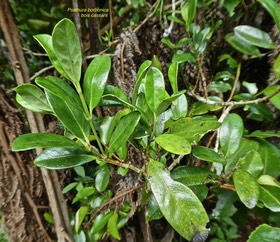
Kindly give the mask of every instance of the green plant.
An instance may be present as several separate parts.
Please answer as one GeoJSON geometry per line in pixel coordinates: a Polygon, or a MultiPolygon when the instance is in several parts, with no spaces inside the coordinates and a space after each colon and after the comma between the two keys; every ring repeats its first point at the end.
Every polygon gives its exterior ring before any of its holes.
{"type": "MultiPolygon", "coordinates": [[[[246,92],[234,96],[240,74],[241,62],[227,53],[220,56],[220,62],[227,62],[227,69],[217,73],[213,81],[208,86],[204,86],[205,96],[199,96],[196,92],[197,85],[187,84],[187,90],[179,90],[178,80],[181,76],[183,65],[187,62],[197,65],[203,79],[202,59],[212,35],[219,25],[200,27],[192,23],[194,18],[193,10],[197,8],[197,1],[189,1],[181,7],[189,13],[182,16],[183,20],[172,17],[171,20],[185,25],[188,36],[175,45],[164,40],[174,51],[174,57],[168,69],[168,78],[172,89],[168,93],[165,87],[166,82],[160,69],[147,59],[139,68],[131,100],[119,89],[106,83],[111,66],[110,58],[106,56],[98,56],[90,64],[82,79],[81,70],[82,62],[80,44],[74,24],[69,19],[63,19],[55,26],[52,35],[40,35],[34,36],[47,52],[53,66],[68,82],[63,79],[51,76],[36,78],[36,85],[26,84],[16,88],[17,100],[22,106],[35,112],[55,115],[64,127],[64,136],[52,134],[24,134],[15,140],[12,147],[15,152],[37,148],[46,148],[34,161],[37,166],[53,169],[74,168],[77,174],[76,181],[64,188],[65,193],[73,189],[75,193],[73,204],[78,204],[72,220],[76,239],[80,241],[97,241],[106,235],[121,240],[119,229],[125,225],[133,212],[132,204],[122,203],[118,208],[109,206],[108,210],[102,210],[111,202],[118,198],[110,189],[111,166],[117,166],[121,176],[128,176],[127,169],[138,173],[141,183],[133,190],[142,190],[139,208],[144,210],[148,221],[165,218],[180,235],[188,240],[204,241],[208,234],[208,225],[217,231],[216,239],[228,241],[238,236],[236,225],[232,217],[236,212],[235,203],[239,200],[249,211],[258,207],[264,207],[274,212],[280,212],[279,193],[280,186],[277,180],[280,170],[279,162],[280,154],[279,148],[268,141],[267,138],[280,136],[279,132],[259,131],[249,132],[244,125],[243,117],[230,111],[243,105],[253,118],[259,119],[266,114],[253,112],[268,100],[279,109],[279,86],[270,86],[259,92],[255,85],[243,82],[246,92]],[[99,106],[116,106],[123,107],[113,116],[95,117],[95,109],[99,106]],[[202,201],[209,199],[208,195],[216,197],[215,209],[208,215],[202,201]],[[127,159],[131,148],[141,157],[138,161],[127,159]],[[204,144],[213,132],[217,140],[215,147],[211,149],[211,143],[204,144]],[[188,108],[189,100],[192,96],[196,101],[188,108]],[[190,46],[188,51],[181,49],[186,44],[190,46]],[[224,101],[229,91],[230,98],[224,101]],[[86,164],[90,169],[82,168],[86,164]],[[218,119],[218,111],[222,111],[218,119]],[[232,229],[227,232],[228,225],[232,229]]],[[[232,34],[227,35],[226,40],[237,50],[248,55],[262,57],[258,48],[274,48],[273,42],[265,32],[250,26],[237,26],[232,34]]],[[[261,225],[251,236],[249,240],[264,233],[263,230],[270,230],[277,235],[279,229],[261,225]]],[[[279,62],[277,59],[274,66],[275,75],[279,78],[279,62]]],[[[260,1],[272,12],[274,10],[264,1],[260,1]]],[[[278,14],[273,12],[272,15],[277,23],[278,14]]]]}

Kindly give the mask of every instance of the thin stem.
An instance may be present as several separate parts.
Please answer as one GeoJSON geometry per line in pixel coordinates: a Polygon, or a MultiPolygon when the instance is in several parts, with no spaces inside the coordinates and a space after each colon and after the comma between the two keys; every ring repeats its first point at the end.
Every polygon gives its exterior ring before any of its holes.
{"type": "Polygon", "coordinates": [[[227,102],[231,101],[235,92],[237,85],[240,75],[241,71],[241,63],[239,63],[237,69],[236,76],[234,82],[233,87],[231,91],[231,93],[227,101],[229,101],[227,102]]]}

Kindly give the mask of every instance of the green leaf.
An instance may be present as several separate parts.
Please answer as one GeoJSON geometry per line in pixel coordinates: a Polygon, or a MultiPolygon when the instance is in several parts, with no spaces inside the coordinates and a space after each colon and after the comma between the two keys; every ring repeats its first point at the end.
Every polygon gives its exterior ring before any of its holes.
{"type": "Polygon", "coordinates": [[[45,78],[40,77],[36,78],[36,83],[40,86],[44,88],[47,95],[48,100],[55,114],[66,128],[74,135],[79,138],[87,140],[89,135],[90,128],[89,123],[85,117],[85,114],[83,109],[82,104],[78,95],[65,81],[59,78],[49,76],[45,78]]]}
{"type": "Polygon", "coordinates": [[[180,182],[189,187],[199,185],[203,185],[217,178],[217,175],[214,173],[208,168],[203,167],[185,166],[180,166],[176,168],[171,172],[171,178],[179,182],[180,182]]]}
{"type": "Polygon", "coordinates": [[[178,99],[173,102],[171,106],[172,115],[172,119],[175,120],[177,120],[181,118],[185,118],[187,116],[188,110],[188,104],[187,100],[186,95],[180,95],[178,99]]]}
{"type": "Polygon", "coordinates": [[[264,205],[267,208],[274,212],[280,212],[280,189],[278,188],[274,189],[276,188],[272,186],[260,186],[260,195],[259,199],[264,205]]]}
{"type": "Polygon", "coordinates": [[[121,239],[119,233],[117,225],[118,221],[118,215],[115,211],[112,216],[109,218],[107,226],[107,233],[110,235],[114,238],[118,240],[120,240],[121,239]]]}
{"type": "Polygon", "coordinates": [[[236,27],[235,26],[234,31],[235,35],[239,37],[241,39],[245,41],[249,44],[263,48],[273,49],[275,47],[272,40],[269,35],[265,32],[257,28],[251,26],[245,25],[240,25],[236,27]]]}
{"type": "Polygon", "coordinates": [[[279,7],[280,9],[278,2],[274,0],[257,0],[258,2],[262,4],[262,5],[270,14],[273,18],[277,26],[279,31],[280,31],[280,14],[279,7]]]}
{"type": "Polygon", "coordinates": [[[74,182],[67,185],[67,186],[63,188],[62,193],[64,194],[68,192],[74,188],[78,185],[78,182],[74,182]]]}
{"type": "Polygon", "coordinates": [[[193,143],[197,143],[207,132],[214,130],[220,127],[220,123],[218,121],[216,117],[210,116],[200,116],[198,117],[190,118],[188,117],[180,119],[174,122],[170,127],[169,133],[183,136],[189,140],[189,142],[193,143]]]}
{"type": "Polygon", "coordinates": [[[156,115],[158,116],[164,112],[173,102],[179,99],[179,97],[185,93],[185,90],[183,90],[177,93],[178,94],[173,94],[173,95],[167,98],[166,98],[161,102],[156,110],[156,115]]]}
{"type": "Polygon", "coordinates": [[[85,74],[84,81],[84,94],[90,110],[92,112],[93,108],[95,108],[98,104],[103,94],[111,67],[111,61],[110,57],[106,56],[99,56],[95,58],[94,58],[88,67],[85,74]]]}
{"type": "Polygon", "coordinates": [[[18,103],[24,107],[25,108],[30,110],[34,112],[47,113],[52,113],[52,111],[49,105],[45,94],[36,86],[32,84],[22,84],[15,89],[16,93],[20,96],[21,99],[17,99],[18,103]]]}
{"type": "Polygon", "coordinates": [[[49,148],[45,150],[39,155],[35,158],[34,164],[40,167],[44,167],[50,169],[62,169],[69,168],[84,164],[89,162],[95,159],[96,157],[84,149],[79,147],[52,147],[54,148],[49,148]]]}
{"type": "Polygon", "coordinates": [[[110,179],[110,173],[109,169],[107,165],[105,165],[98,169],[95,180],[95,186],[97,190],[97,191],[102,192],[105,190],[109,183],[110,179]]]}
{"type": "Polygon", "coordinates": [[[151,60],[152,64],[151,62],[151,67],[155,67],[156,68],[160,71],[162,71],[161,63],[160,62],[156,55],[153,55],[152,59],[151,60]]]}
{"type": "Polygon", "coordinates": [[[134,112],[131,112],[127,115],[123,117],[119,123],[114,131],[110,140],[109,145],[108,151],[111,153],[116,151],[125,144],[135,129],[140,119],[140,113],[136,111],[132,111],[134,112]]]}
{"type": "Polygon", "coordinates": [[[151,110],[155,113],[159,105],[165,98],[165,86],[164,79],[162,74],[157,68],[151,67],[148,71],[146,75],[145,92],[145,97],[148,105],[151,110]]]}
{"type": "Polygon", "coordinates": [[[251,209],[255,207],[259,198],[260,190],[259,191],[259,186],[257,182],[254,177],[247,172],[241,169],[237,169],[239,170],[236,170],[233,176],[233,180],[236,190],[237,193],[240,199],[244,204],[247,207],[251,209]]]}
{"type": "Polygon", "coordinates": [[[146,216],[147,220],[149,221],[161,219],[163,216],[163,215],[156,200],[154,195],[152,194],[149,199],[149,200],[145,216],[146,216]]]}
{"type": "Polygon", "coordinates": [[[230,90],[231,90],[232,87],[231,86],[229,83],[222,81],[213,81],[215,82],[211,82],[208,89],[210,90],[208,91],[214,91],[218,93],[222,92],[226,92],[230,90]]]}
{"type": "Polygon", "coordinates": [[[178,63],[176,62],[172,62],[170,66],[169,65],[168,73],[168,77],[174,94],[178,93],[178,83],[177,79],[178,71],[178,63]]]}
{"type": "Polygon", "coordinates": [[[260,178],[259,176],[258,183],[262,185],[274,186],[280,188],[280,182],[279,182],[274,178],[268,175],[262,175],[260,178]]]}
{"type": "Polygon", "coordinates": [[[55,26],[52,33],[52,45],[58,60],[63,69],[72,82],[76,85],[80,80],[81,74],[82,60],[82,56],[80,43],[78,35],[76,28],[74,24],[71,20],[65,18],[58,22],[55,26]]]}
{"type": "Polygon", "coordinates": [[[129,104],[128,102],[128,98],[124,92],[120,89],[114,86],[110,85],[107,84],[104,91],[103,96],[99,103],[100,106],[125,106],[129,104]]]}
{"type": "Polygon", "coordinates": [[[189,28],[189,27],[193,21],[196,14],[197,0],[190,0],[182,6],[182,8],[181,12],[182,16],[186,23],[186,27],[189,28]]]}
{"type": "Polygon", "coordinates": [[[274,62],[273,66],[273,70],[274,74],[277,78],[280,78],[280,55],[278,55],[278,56],[274,62]]]}
{"type": "Polygon", "coordinates": [[[280,131],[262,131],[258,130],[256,131],[255,131],[248,135],[245,136],[247,137],[251,137],[260,138],[264,139],[265,138],[275,137],[280,138],[280,131]]]}
{"type": "Polygon", "coordinates": [[[188,140],[188,139],[183,136],[181,136],[174,134],[165,134],[158,136],[155,140],[157,144],[158,144],[164,149],[169,152],[176,154],[189,154],[191,151],[191,146],[188,140]]]}
{"type": "Polygon", "coordinates": [[[193,148],[193,155],[197,158],[205,161],[212,162],[220,163],[224,164],[226,162],[224,157],[220,155],[212,149],[202,146],[197,146],[193,148]]]}
{"type": "Polygon", "coordinates": [[[150,60],[146,60],[146,61],[142,63],[137,73],[136,82],[135,86],[133,90],[132,99],[132,104],[135,104],[136,102],[137,96],[139,89],[140,86],[142,82],[141,82],[144,77],[147,70],[151,65],[152,62],[150,60]]]}
{"type": "Polygon", "coordinates": [[[251,174],[254,178],[258,178],[262,172],[264,167],[260,154],[256,151],[254,150],[252,150],[248,152],[244,157],[240,158],[239,162],[239,166],[245,171],[246,171],[251,174]]]}
{"type": "Polygon", "coordinates": [[[276,178],[279,176],[280,168],[280,161],[279,163],[280,157],[280,152],[278,148],[274,145],[264,140],[258,140],[259,146],[259,147],[258,151],[261,156],[264,166],[263,174],[266,174],[276,178]]]}
{"type": "Polygon", "coordinates": [[[225,119],[220,129],[220,141],[221,149],[225,157],[228,157],[235,153],[235,152],[238,148],[240,144],[243,132],[244,127],[243,126],[243,121],[242,119],[239,115],[235,114],[229,114],[225,119]]]}
{"type": "Polygon", "coordinates": [[[113,211],[109,212],[105,214],[100,214],[96,217],[94,221],[90,232],[93,233],[97,233],[103,229],[112,215],[113,215],[113,211]]]}
{"type": "Polygon", "coordinates": [[[165,171],[163,166],[160,162],[150,159],[148,166],[148,175],[150,176],[149,180],[151,187],[153,193],[165,218],[176,231],[187,240],[191,240],[194,235],[199,232],[205,234],[209,234],[205,227],[209,220],[206,212],[200,201],[196,196],[189,188],[182,184],[171,179],[169,174],[165,171]]]}
{"type": "Polygon", "coordinates": [[[44,219],[50,224],[54,224],[55,223],[54,218],[51,214],[46,212],[46,213],[43,214],[44,219]]]}
{"type": "Polygon", "coordinates": [[[239,37],[235,35],[230,33],[225,36],[226,41],[230,44],[237,50],[245,54],[260,57],[261,55],[261,54],[258,48],[250,44],[239,37]]]}
{"type": "MultiPolygon", "coordinates": [[[[200,115],[208,113],[210,111],[216,111],[221,109],[223,107],[221,106],[208,104],[203,102],[197,101],[199,102],[195,102],[192,106],[192,110],[191,108],[190,115],[193,116],[200,115]]],[[[212,101],[216,101],[218,100],[214,100],[212,101]]],[[[210,96],[209,99],[210,101],[210,96]]]]}
{"type": "Polygon", "coordinates": [[[95,191],[94,187],[88,187],[90,186],[82,188],[79,190],[78,191],[78,192],[74,198],[72,202],[72,204],[77,203],[75,202],[87,199],[96,192],[95,191]]]}
{"type": "MultiPolygon", "coordinates": [[[[277,94],[269,99],[272,104],[279,109],[280,109],[280,93],[277,94]]],[[[266,90],[263,90],[263,93],[267,96],[271,94],[275,91],[280,88],[280,86],[278,85],[274,85],[276,86],[270,86],[264,89],[266,90]]]]}
{"type": "Polygon", "coordinates": [[[101,140],[104,144],[108,144],[114,129],[116,125],[115,118],[115,117],[106,116],[102,122],[100,126],[100,136],[101,140]]]}
{"type": "Polygon", "coordinates": [[[64,70],[59,61],[57,58],[57,57],[53,48],[52,41],[52,36],[51,36],[47,34],[38,34],[40,35],[35,35],[34,37],[40,44],[44,49],[48,55],[50,61],[55,68],[60,74],[68,79],[70,79],[64,70]]]}
{"type": "Polygon", "coordinates": [[[278,242],[280,237],[280,228],[275,228],[270,226],[266,224],[263,224],[259,226],[251,233],[247,242],[278,242]]]}
{"type": "Polygon", "coordinates": [[[256,152],[259,148],[259,144],[255,141],[243,138],[242,137],[239,147],[234,154],[228,157],[227,157],[226,161],[227,160],[225,169],[226,175],[228,175],[232,172],[239,160],[247,155],[247,153],[253,150],[256,150],[256,152]]]}
{"type": "Polygon", "coordinates": [[[32,133],[28,134],[24,134],[16,138],[13,143],[12,148],[13,151],[20,151],[33,149],[38,148],[62,147],[69,146],[79,146],[79,144],[68,138],[60,135],[45,133],[32,133]]]}
{"type": "Polygon", "coordinates": [[[89,209],[89,207],[87,206],[81,206],[77,212],[76,211],[75,220],[75,232],[78,233],[81,225],[89,209]]]}

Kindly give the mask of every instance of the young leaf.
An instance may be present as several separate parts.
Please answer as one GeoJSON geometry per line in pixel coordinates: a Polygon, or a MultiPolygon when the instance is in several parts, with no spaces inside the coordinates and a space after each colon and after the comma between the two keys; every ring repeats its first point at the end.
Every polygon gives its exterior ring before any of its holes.
{"type": "Polygon", "coordinates": [[[212,149],[202,146],[197,146],[193,148],[193,155],[197,158],[205,161],[212,162],[220,163],[224,164],[225,162],[225,158],[217,153],[212,149]]]}
{"type": "Polygon", "coordinates": [[[113,237],[118,240],[120,240],[120,237],[117,225],[118,219],[118,215],[115,211],[112,216],[109,218],[107,226],[107,233],[113,237]]]}
{"type": "Polygon", "coordinates": [[[40,35],[35,35],[34,37],[40,44],[44,49],[48,55],[50,61],[55,68],[60,74],[68,79],[70,79],[66,73],[58,60],[52,45],[52,36],[51,36],[47,34],[38,34],[40,35]]]}
{"type": "Polygon", "coordinates": [[[40,77],[36,78],[36,83],[40,86],[44,88],[47,95],[48,100],[55,114],[60,120],[63,124],[71,133],[77,137],[87,140],[89,135],[89,130],[90,128],[89,123],[86,119],[82,104],[78,95],[66,82],[59,78],[49,76],[46,78],[42,78],[40,77]]]}
{"type": "Polygon", "coordinates": [[[36,86],[32,84],[23,84],[19,86],[18,86],[15,90],[20,97],[20,98],[21,99],[17,98],[19,104],[20,104],[25,108],[30,110],[34,112],[47,113],[51,113],[52,111],[49,105],[45,94],[36,86]]]}
{"type": "Polygon", "coordinates": [[[134,112],[131,112],[127,115],[123,117],[119,123],[114,131],[110,140],[109,145],[108,151],[111,153],[116,151],[125,144],[133,132],[138,123],[140,119],[140,113],[136,111],[132,111],[134,112]]]}
{"type": "Polygon", "coordinates": [[[243,202],[245,206],[251,209],[255,207],[258,201],[260,192],[258,183],[257,182],[254,177],[245,171],[241,170],[243,169],[239,169],[237,170],[236,170],[233,176],[233,180],[236,190],[237,193],[241,201],[243,202]]]}
{"type": "Polygon", "coordinates": [[[109,183],[110,177],[110,171],[107,165],[105,165],[100,168],[99,169],[96,175],[95,182],[95,186],[97,190],[97,191],[102,192],[104,191],[109,183]]]}
{"type": "Polygon", "coordinates": [[[94,107],[98,104],[103,94],[111,66],[111,61],[110,57],[106,56],[99,56],[92,60],[92,61],[88,67],[85,74],[84,81],[84,92],[85,98],[89,106],[90,111],[92,111],[94,107]]]}
{"type": "Polygon", "coordinates": [[[174,94],[176,94],[178,91],[178,83],[177,79],[178,71],[178,64],[177,62],[173,62],[169,67],[168,72],[168,77],[174,94]]]}
{"type": "Polygon", "coordinates": [[[165,86],[164,79],[162,74],[157,68],[151,67],[148,71],[146,75],[145,91],[145,95],[147,103],[150,109],[155,113],[159,105],[165,98],[165,86]]]}
{"type": "Polygon", "coordinates": [[[50,169],[61,169],[70,168],[87,163],[95,159],[96,157],[84,149],[79,147],[55,147],[49,148],[45,150],[40,154],[37,156],[34,162],[36,166],[43,167],[50,169]]]}
{"type": "Polygon", "coordinates": [[[81,206],[77,212],[75,216],[75,231],[77,234],[83,221],[89,209],[89,207],[87,206],[81,206]]]}
{"type": "Polygon", "coordinates": [[[16,138],[13,143],[12,148],[13,151],[21,151],[33,149],[38,148],[62,147],[71,146],[79,146],[77,143],[70,139],[64,136],[54,134],[46,133],[31,133],[29,134],[24,134],[16,138]]]}
{"type": "Polygon", "coordinates": [[[113,215],[113,211],[109,212],[105,214],[100,214],[96,217],[94,221],[90,232],[93,233],[97,233],[103,229],[112,215],[113,215]]]}
{"type": "Polygon", "coordinates": [[[280,237],[280,228],[272,227],[266,224],[263,224],[259,226],[251,233],[247,242],[263,242],[268,241],[273,242],[277,242],[280,237]]]}
{"type": "Polygon", "coordinates": [[[140,85],[141,85],[141,81],[144,77],[145,74],[147,70],[151,65],[152,62],[150,60],[146,60],[146,61],[142,63],[137,73],[136,82],[135,86],[133,90],[132,99],[132,104],[135,104],[136,102],[136,100],[140,85]]]}
{"type": "Polygon", "coordinates": [[[257,46],[263,48],[273,49],[275,47],[272,40],[269,35],[265,32],[261,30],[254,27],[249,26],[245,25],[241,25],[234,28],[234,32],[236,36],[252,45],[257,46]]]}
{"type": "Polygon", "coordinates": [[[55,26],[53,30],[52,37],[52,45],[55,53],[60,64],[67,75],[74,84],[77,84],[80,80],[81,74],[82,60],[82,56],[80,43],[76,28],[74,24],[71,20],[65,18],[58,22],[55,26]]]}
{"type": "Polygon", "coordinates": [[[228,157],[234,153],[238,148],[239,147],[243,132],[244,127],[243,126],[243,121],[239,115],[235,114],[229,114],[225,119],[220,129],[220,139],[221,149],[225,157],[228,157]]]}
{"type": "Polygon", "coordinates": [[[164,149],[169,152],[176,154],[189,154],[191,151],[191,146],[188,140],[188,139],[183,136],[181,136],[173,134],[165,134],[158,136],[155,140],[157,144],[158,144],[164,149]]]}
{"type": "Polygon", "coordinates": [[[237,36],[233,34],[227,34],[225,37],[226,40],[237,50],[245,54],[260,57],[261,55],[261,54],[258,48],[250,44],[237,36]]]}
{"type": "Polygon", "coordinates": [[[150,159],[148,166],[148,173],[150,177],[149,180],[151,187],[153,193],[165,218],[176,231],[187,240],[191,240],[191,238],[198,232],[205,234],[209,233],[205,227],[209,220],[206,212],[200,201],[196,196],[189,188],[182,184],[171,179],[169,174],[165,171],[163,166],[160,162],[150,159]]]}
{"type": "Polygon", "coordinates": [[[261,3],[264,8],[268,11],[273,18],[277,26],[279,31],[280,31],[280,13],[279,8],[280,8],[278,3],[274,0],[256,0],[261,3]]]}

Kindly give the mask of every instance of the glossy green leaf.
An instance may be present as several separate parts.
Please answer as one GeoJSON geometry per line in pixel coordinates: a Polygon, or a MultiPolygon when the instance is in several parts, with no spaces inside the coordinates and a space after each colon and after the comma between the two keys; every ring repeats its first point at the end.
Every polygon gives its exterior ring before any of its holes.
{"type": "Polygon", "coordinates": [[[280,182],[279,182],[274,178],[268,175],[263,175],[259,177],[258,182],[258,183],[262,185],[273,186],[280,188],[280,182]]]}
{"type": "Polygon", "coordinates": [[[155,140],[157,144],[167,151],[176,154],[189,154],[191,151],[191,145],[188,140],[188,139],[183,136],[181,136],[174,134],[165,134],[158,136],[155,140]]]}
{"type": "Polygon", "coordinates": [[[110,173],[109,169],[107,165],[105,165],[98,169],[95,180],[95,186],[97,190],[97,191],[102,192],[106,189],[109,183],[110,179],[110,173]]]}
{"type": "Polygon", "coordinates": [[[251,174],[254,178],[258,178],[262,172],[264,168],[264,165],[260,155],[257,151],[253,150],[252,150],[248,152],[244,157],[240,158],[239,162],[239,166],[245,171],[246,171],[251,174]]]}
{"type": "Polygon", "coordinates": [[[269,175],[276,178],[279,176],[280,168],[280,161],[279,163],[280,157],[280,152],[278,148],[274,145],[270,143],[265,140],[258,140],[259,146],[259,147],[258,151],[261,156],[264,166],[263,174],[269,175]]]}
{"type": "Polygon", "coordinates": [[[171,108],[172,114],[172,118],[173,120],[177,120],[181,118],[185,118],[187,116],[188,110],[188,104],[186,95],[181,95],[177,100],[172,103],[171,108]]]}
{"type": "Polygon", "coordinates": [[[240,199],[244,204],[247,207],[251,209],[255,207],[258,201],[260,192],[258,183],[257,182],[254,177],[247,172],[241,169],[237,169],[239,170],[236,170],[233,176],[233,180],[236,191],[240,199]]]}
{"type": "Polygon", "coordinates": [[[71,20],[65,18],[58,22],[55,26],[52,33],[52,45],[57,58],[60,64],[67,75],[73,83],[77,84],[80,80],[81,74],[82,60],[82,56],[80,43],[78,35],[76,28],[74,24],[71,20]]]}
{"type": "Polygon", "coordinates": [[[31,133],[29,134],[24,134],[16,138],[13,143],[12,148],[13,151],[20,151],[38,148],[63,147],[68,146],[79,146],[79,144],[78,144],[72,140],[66,137],[59,135],[47,133],[31,133]]]}
{"type": "Polygon", "coordinates": [[[106,84],[111,67],[111,61],[110,57],[106,56],[99,56],[95,58],[94,58],[88,67],[85,74],[84,81],[84,94],[90,110],[90,111],[94,110],[92,109],[97,106],[103,94],[106,84]]]}
{"type": "Polygon", "coordinates": [[[89,197],[95,193],[95,191],[94,187],[87,186],[88,187],[81,188],[79,191],[77,186],[77,188],[78,192],[74,198],[72,202],[72,204],[73,204],[79,201],[87,199],[89,197]]]}
{"type": "Polygon", "coordinates": [[[119,233],[117,225],[118,221],[118,215],[115,211],[112,216],[109,218],[107,226],[107,233],[110,235],[114,238],[118,240],[120,240],[121,239],[119,233]]]}
{"type": "Polygon", "coordinates": [[[113,214],[112,210],[111,212],[109,212],[105,214],[100,214],[96,217],[94,221],[91,229],[91,233],[97,233],[103,229],[108,222],[108,221],[113,214]]]}
{"type": "Polygon", "coordinates": [[[233,34],[227,34],[225,37],[225,38],[232,46],[233,47],[237,50],[245,54],[260,57],[261,55],[261,54],[258,48],[250,44],[237,36],[233,34]]]}
{"type": "Polygon", "coordinates": [[[151,67],[155,67],[156,68],[160,71],[162,71],[161,63],[160,62],[157,56],[155,55],[154,54],[151,60],[152,64],[151,62],[151,67]]]}
{"type": "Polygon", "coordinates": [[[171,179],[170,175],[164,170],[163,164],[157,161],[150,159],[148,166],[148,175],[150,176],[149,181],[153,193],[165,218],[176,231],[187,240],[191,240],[192,237],[198,232],[205,234],[209,234],[205,227],[209,220],[206,212],[200,201],[192,191],[186,186],[182,184],[171,179]]]}
{"type": "Polygon", "coordinates": [[[273,18],[278,29],[280,32],[280,8],[278,2],[274,0],[257,0],[258,2],[262,4],[262,5],[270,14],[273,18]]]}
{"type": "Polygon", "coordinates": [[[55,223],[54,218],[51,214],[46,212],[46,214],[45,212],[43,216],[46,221],[50,224],[54,224],[55,223]]]}
{"type": "Polygon", "coordinates": [[[178,73],[178,63],[176,62],[172,62],[170,66],[169,65],[168,73],[168,77],[174,94],[176,94],[178,91],[178,83],[177,79],[178,73]]]}
{"type": "Polygon", "coordinates": [[[75,220],[75,231],[77,234],[85,217],[89,209],[89,207],[87,206],[81,206],[77,212],[76,211],[75,220]]]}
{"type": "Polygon", "coordinates": [[[265,32],[257,28],[251,26],[245,25],[240,25],[236,27],[235,26],[234,31],[235,35],[239,37],[241,39],[245,41],[249,44],[263,48],[273,49],[275,47],[272,40],[269,35],[265,32]]]}
{"type": "Polygon", "coordinates": [[[115,121],[115,117],[106,116],[102,122],[100,126],[100,136],[101,140],[104,144],[108,144],[114,129],[116,125],[115,121]]]}
{"type": "Polygon", "coordinates": [[[197,101],[199,102],[195,102],[192,106],[192,109],[190,111],[190,115],[195,116],[205,114],[209,112],[210,111],[216,111],[221,109],[223,107],[221,106],[208,104],[203,102],[197,101]]]}
{"type": "Polygon", "coordinates": [[[170,127],[169,133],[174,134],[181,135],[188,139],[190,143],[197,143],[206,133],[214,130],[220,127],[220,123],[218,121],[216,117],[210,116],[200,116],[198,117],[190,118],[188,117],[180,119],[174,122],[170,127]]]}
{"type": "Polygon", "coordinates": [[[278,56],[274,62],[273,66],[273,70],[274,74],[277,78],[280,78],[280,55],[278,55],[278,56]]]}
{"type": "Polygon", "coordinates": [[[133,90],[132,99],[132,104],[135,104],[136,102],[137,96],[139,89],[140,86],[148,68],[150,67],[152,62],[150,60],[146,60],[146,61],[142,63],[137,73],[136,82],[135,86],[133,90]]]}
{"type": "Polygon", "coordinates": [[[52,169],[62,169],[69,168],[87,163],[95,159],[96,157],[91,154],[84,149],[79,147],[52,147],[54,148],[49,148],[45,150],[39,155],[36,158],[34,162],[36,166],[52,169]]]}
{"type": "Polygon", "coordinates": [[[225,171],[228,176],[233,170],[237,164],[240,159],[240,158],[244,158],[247,154],[249,152],[253,150],[257,151],[259,148],[259,144],[255,141],[243,138],[242,137],[239,147],[234,154],[226,158],[227,162],[226,161],[225,171]]]}
{"type": "Polygon", "coordinates": [[[22,84],[15,89],[16,93],[20,96],[21,99],[17,99],[18,103],[24,107],[25,108],[30,110],[34,112],[46,113],[50,113],[52,112],[51,108],[48,103],[46,96],[38,87],[32,84],[22,84]]]}
{"type": "Polygon", "coordinates": [[[128,98],[126,94],[120,89],[114,86],[110,85],[107,84],[104,91],[103,96],[99,103],[100,106],[124,106],[128,105],[128,98]]]}
{"type": "Polygon", "coordinates": [[[232,87],[231,86],[229,83],[222,81],[213,81],[215,82],[211,82],[209,86],[209,91],[214,91],[219,93],[222,92],[226,92],[230,90],[231,90],[232,87]]]}
{"type": "MultiPolygon", "coordinates": [[[[279,109],[280,109],[280,93],[277,94],[269,99],[272,104],[279,109]]],[[[275,91],[280,88],[280,86],[278,85],[274,85],[276,86],[270,86],[264,89],[266,90],[263,90],[264,94],[267,96],[271,94],[275,91]]]]}
{"type": "Polygon", "coordinates": [[[275,137],[280,138],[280,131],[262,131],[258,130],[256,131],[255,131],[245,136],[248,137],[263,138],[263,139],[266,138],[275,137]]]}
{"type": "Polygon", "coordinates": [[[183,90],[177,93],[178,94],[173,94],[173,95],[167,98],[166,98],[161,102],[156,110],[156,115],[158,116],[164,112],[173,102],[179,99],[179,97],[185,93],[185,90],[183,90]]]}
{"type": "Polygon", "coordinates": [[[217,176],[217,175],[211,171],[209,170],[211,169],[203,167],[185,166],[180,166],[176,168],[171,172],[171,178],[177,181],[182,183],[187,186],[203,185],[210,182],[218,177],[217,176]]]}
{"type": "Polygon", "coordinates": [[[52,36],[47,34],[38,34],[40,35],[35,35],[34,37],[40,44],[44,49],[48,55],[50,61],[55,68],[60,74],[68,79],[69,79],[68,75],[66,73],[58,60],[52,45],[52,36]]]}
{"type": "Polygon", "coordinates": [[[133,111],[128,114],[121,119],[113,133],[109,143],[109,146],[108,151],[111,153],[117,151],[124,144],[125,144],[135,129],[140,119],[140,113],[136,111],[133,111]]]}
{"type": "Polygon", "coordinates": [[[259,226],[251,233],[247,242],[278,242],[280,237],[280,228],[272,227],[266,224],[263,224],[259,226]]]}
{"type": "Polygon", "coordinates": [[[148,221],[157,220],[162,218],[163,216],[163,215],[157,202],[154,195],[152,194],[149,199],[148,205],[146,210],[146,214],[145,215],[148,221]]]}
{"type": "Polygon", "coordinates": [[[145,91],[145,97],[148,105],[151,110],[155,113],[159,105],[165,98],[165,84],[164,79],[162,74],[157,68],[151,67],[147,72],[146,76],[145,91]]]}
{"type": "Polygon", "coordinates": [[[47,95],[48,100],[55,114],[63,124],[71,133],[77,137],[87,140],[89,135],[90,128],[89,123],[86,119],[82,104],[78,95],[68,84],[68,83],[61,79],[55,77],[49,76],[45,78],[40,77],[36,78],[36,83],[40,86],[44,88],[47,95]]]}
{"type": "Polygon", "coordinates": [[[62,193],[64,194],[75,188],[78,184],[78,182],[74,182],[67,185],[67,186],[63,188],[62,193]]]}
{"type": "Polygon", "coordinates": [[[196,14],[197,0],[190,0],[182,6],[182,13],[181,11],[182,16],[186,23],[186,27],[189,28],[189,27],[193,21],[196,14]]]}
{"type": "Polygon", "coordinates": [[[221,155],[220,155],[212,149],[202,146],[197,146],[193,148],[193,152],[192,154],[197,158],[205,161],[212,162],[220,163],[224,164],[225,162],[225,158],[221,155]]]}
{"type": "Polygon", "coordinates": [[[190,61],[190,62],[195,60],[195,58],[193,54],[189,52],[184,52],[180,50],[179,50],[173,55],[172,60],[173,63],[176,62],[180,64],[180,63],[184,63],[185,62],[190,61]]]}
{"type": "Polygon", "coordinates": [[[243,125],[243,121],[241,117],[239,115],[235,114],[229,114],[225,119],[220,129],[220,141],[221,149],[225,157],[228,157],[235,153],[235,152],[238,148],[240,144],[243,133],[243,129],[244,129],[243,125]]]}
{"type": "Polygon", "coordinates": [[[263,204],[264,206],[274,212],[280,212],[280,189],[276,187],[270,186],[265,186],[261,185],[260,188],[260,195],[259,199],[263,204]]]}

